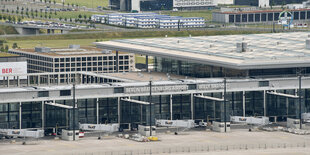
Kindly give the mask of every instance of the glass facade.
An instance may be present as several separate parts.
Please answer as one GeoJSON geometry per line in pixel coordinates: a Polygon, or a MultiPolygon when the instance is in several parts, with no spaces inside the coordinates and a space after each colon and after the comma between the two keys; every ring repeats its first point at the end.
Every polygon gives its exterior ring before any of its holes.
{"type": "Polygon", "coordinates": [[[25,102],[23,103],[22,104],[22,118],[21,122],[22,124],[22,128],[41,128],[42,126],[42,102],[25,102]]]}
{"type": "MultiPolygon", "coordinates": [[[[76,112],[76,127],[78,127],[78,123],[89,123],[93,124],[100,123],[112,123],[131,124],[131,128],[136,128],[139,124],[148,125],[150,122],[150,113],[148,104],[141,104],[131,101],[111,97],[110,98],[77,99],[78,110],[76,112]],[[120,114],[117,109],[120,108],[120,114]],[[118,100],[120,105],[118,106],[118,100]],[[118,119],[120,115],[120,120],[118,119]]],[[[226,118],[228,122],[231,116],[263,116],[266,111],[266,116],[279,121],[285,121],[287,117],[292,118],[299,118],[299,102],[298,98],[281,96],[268,93],[264,94],[264,91],[239,91],[235,92],[227,92],[226,99],[226,105],[227,109],[226,118]]],[[[44,108],[42,111],[42,101],[38,102],[22,102],[20,107],[20,103],[0,103],[0,128],[20,128],[19,124],[21,124],[21,128],[53,128],[72,128],[72,109],[68,109],[44,104],[44,108]]],[[[224,121],[225,116],[224,109],[224,102],[199,97],[191,96],[193,94],[173,94],[171,95],[156,95],[152,96],[152,122],[156,119],[171,119],[175,120],[186,119],[192,119],[191,100],[193,105],[193,119],[197,120],[212,121],[224,121]]],[[[306,89],[302,91],[302,112],[310,112],[310,89],[306,89]]],[[[133,96],[129,99],[147,102],[149,102],[149,96],[133,96]]],[[[202,95],[222,99],[223,93],[215,92],[213,93],[205,93],[202,95]]],[[[296,89],[288,89],[286,90],[277,90],[278,93],[296,95],[296,89]]],[[[57,104],[72,106],[72,100],[55,100],[57,104]]]]}
{"type": "Polygon", "coordinates": [[[20,107],[19,103],[6,103],[4,104],[0,104],[0,128],[19,128],[19,107],[20,107]]]}
{"type": "MultiPolygon", "coordinates": [[[[259,76],[273,76],[277,75],[278,76],[289,75],[294,76],[297,74],[298,70],[297,68],[287,68],[267,69],[263,69],[243,70],[239,70],[233,69],[214,66],[201,64],[197,63],[193,63],[185,61],[176,60],[167,58],[155,57],[154,66],[154,71],[174,74],[188,76],[201,78],[216,77],[236,77],[259,76]]],[[[310,73],[310,69],[309,67],[307,68],[303,68],[303,72],[304,74],[308,74],[310,73]]]]}

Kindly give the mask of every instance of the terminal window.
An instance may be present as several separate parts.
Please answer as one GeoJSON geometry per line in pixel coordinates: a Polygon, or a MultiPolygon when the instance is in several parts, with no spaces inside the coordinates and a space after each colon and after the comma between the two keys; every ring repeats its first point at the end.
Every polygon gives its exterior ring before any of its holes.
{"type": "Polygon", "coordinates": [[[38,97],[49,97],[49,92],[47,91],[39,91],[38,93],[38,97]]]}
{"type": "Polygon", "coordinates": [[[60,96],[71,96],[71,90],[60,90],[60,96]]]}
{"type": "Polygon", "coordinates": [[[259,87],[268,87],[269,85],[269,81],[259,81],[259,87]]]}

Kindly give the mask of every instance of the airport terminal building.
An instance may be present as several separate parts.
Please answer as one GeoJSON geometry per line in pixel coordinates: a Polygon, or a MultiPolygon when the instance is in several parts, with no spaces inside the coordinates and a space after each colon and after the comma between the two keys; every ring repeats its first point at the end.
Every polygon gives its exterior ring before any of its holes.
{"type": "Polygon", "coordinates": [[[152,124],[155,119],[193,119],[199,121],[229,121],[229,116],[269,116],[271,121],[283,121],[287,118],[299,118],[299,112],[310,112],[310,79],[307,75],[309,71],[310,63],[308,34],[303,32],[293,33],[265,34],[221,36],[168,38],[117,40],[97,43],[98,47],[111,50],[143,54],[155,57],[155,70],[165,73],[155,72],[137,73],[133,72],[121,73],[111,73],[99,74],[87,72],[72,72],[18,74],[4,75],[0,85],[0,128],[52,128],[56,126],[69,129],[72,122],[73,97],[75,96],[77,106],[76,123],[119,123],[122,127],[136,128],[138,124],[150,124],[149,118],[152,117],[152,124]],[[204,68],[210,67],[205,70],[200,69],[201,75],[194,73],[190,75],[184,74],[183,69],[192,70],[199,70],[193,67],[199,64],[204,68]],[[60,74],[65,78],[68,73],[74,78],[74,82],[70,81],[60,81],[55,74],[60,74]],[[301,81],[301,95],[299,96],[299,82],[296,74],[303,74],[301,81]],[[161,59],[166,59],[175,64],[172,66],[166,66],[161,59]],[[253,69],[261,72],[255,72],[257,76],[251,75],[253,69]],[[301,98],[301,109],[299,109],[299,97],[301,98]],[[151,102],[152,107],[150,116],[149,106],[151,102]],[[171,71],[164,71],[164,68],[170,68],[171,71]],[[49,80],[36,80],[44,77],[49,80]],[[152,92],[152,99],[150,100],[150,88],[152,92]],[[236,76],[235,71],[242,72],[236,76]],[[72,83],[76,83],[75,90],[72,83]],[[223,113],[226,106],[227,113],[223,113]],[[227,80],[225,85],[224,76],[227,80]],[[151,88],[149,81],[152,81],[151,88]]]}

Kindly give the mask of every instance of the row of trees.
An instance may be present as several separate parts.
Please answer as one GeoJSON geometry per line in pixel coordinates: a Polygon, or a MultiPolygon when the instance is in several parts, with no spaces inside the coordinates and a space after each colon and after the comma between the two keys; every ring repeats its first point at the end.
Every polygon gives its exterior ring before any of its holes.
{"type": "Polygon", "coordinates": [[[22,18],[23,17],[17,17],[13,15],[10,15],[0,14],[0,20],[7,20],[11,22],[17,22],[15,21],[20,22],[21,22],[22,18]]]}
{"type": "MultiPolygon", "coordinates": [[[[4,40],[0,40],[0,52],[8,52],[9,48],[9,47],[6,43],[6,45],[3,44],[7,42],[4,40]]],[[[12,48],[14,49],[19,48],[17,44],[18,43],[13,43],[12,48]]]]}

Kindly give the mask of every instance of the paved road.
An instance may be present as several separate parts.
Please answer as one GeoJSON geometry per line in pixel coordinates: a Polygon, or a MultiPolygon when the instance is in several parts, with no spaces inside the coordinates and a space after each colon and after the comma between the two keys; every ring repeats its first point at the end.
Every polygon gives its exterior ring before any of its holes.
{"type": "Polygon", "coordinates": [[[0,153],[7,155],[13,154],[22,155],[27,154],[40,155],[44,152],[45,155],[52,155],[56,154],[61,155],[77,155],[118,154],[146,154],[175,154],[198,155],[207,154],[222,155],[226,154],[239,155],[246,155],[248,154],[259,155],[263,154],[268,155],[270,154],[275,155],[301,155],[309,153],[310,143],[310,139],[309,135],[297,135],[281,132],[250,132],[241,129],[239,130],[233,130],[229,133],[220,133],[208,131],[192,131],[181,133],[175,135],[172,133],[158,133],[159,140],[161,141],[144,143],[132,141],[127,139],[117,138],[114,136],[104,136],[102,140],[98,140],[97,137],[86,137],[78,141],[73,142],[58,140],[43,140],[28,142],[29,145],[21,145],[21,141],[14,144],[6,143],[0,143],[0,153]]]}

